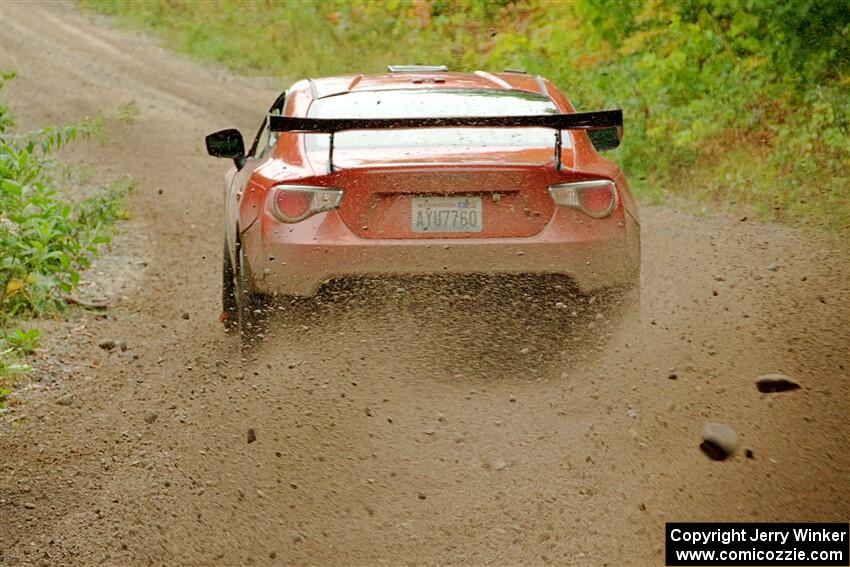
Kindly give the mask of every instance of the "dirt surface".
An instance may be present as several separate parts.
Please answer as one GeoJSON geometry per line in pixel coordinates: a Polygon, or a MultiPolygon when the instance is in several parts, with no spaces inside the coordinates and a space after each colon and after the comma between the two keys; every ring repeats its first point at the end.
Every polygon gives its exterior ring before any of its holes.
{"type": "Polygon", "coordinates": [[[587,298],[554,315],[551,298],[483,287],[463,294],[438,282],[377,284],[377,290],[325,296],[313,312],[273,324],[268,339],[242,362],[236,341],[218,324],[223,163],[204,156],[202,136],[220,127],[237,126],[250,135],[281,84],[246,79],[186,61],[140,36],[117,31],[63,4],[2,2],[2,66],[19,72],[3,93],[25,127],[69,121],[134,99],[141,109],[137,125],[111,128],[108,143],[84,142],[65,157],[86,161],[101,176],[133,175],[138,184],[125,237],[100,271],[121,282],[106,318],[90,314],[55,326],[32,386],[19,394],[23,402],[0,417],[0,563],[11,565],[486,564],[661,565],[664,521],[846,521],[850,516],[850,413],[847,251],[793,230],[724,218],[698,218],[663,208],[643,209],[643,298],[641,315],[611,324],[587,298]],[[712,462],[698,448],[706,420],[731,425],[754,455],[712,462]],[[803,385],[800,390],[761,395],[754,380],[769,372],[785,372],[803,385]],[[126,342],[127,350],[98,347],[106,339],[126,342]]]}

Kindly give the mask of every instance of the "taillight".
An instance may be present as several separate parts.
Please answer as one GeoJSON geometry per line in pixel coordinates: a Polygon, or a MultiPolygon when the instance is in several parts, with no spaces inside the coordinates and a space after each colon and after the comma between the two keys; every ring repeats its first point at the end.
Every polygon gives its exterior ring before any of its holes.
{"type": "Polygon", "coordinates": [[[305,219],[317,213],[337,208],[344,193],[338,189],[300,185],[277,185],[272,190],[270,197],[270,209],[275,218],[285,223],[294,223],[305,219]]]}
{"type": "Polygon", "coordinates": [[[591,180],[550,186],[549,191],[552,198],[556,205],[576,209],[593,218],[604,218],[611,215],[616,208],[618,196],[615,184],[609,180],[591,180]]]}

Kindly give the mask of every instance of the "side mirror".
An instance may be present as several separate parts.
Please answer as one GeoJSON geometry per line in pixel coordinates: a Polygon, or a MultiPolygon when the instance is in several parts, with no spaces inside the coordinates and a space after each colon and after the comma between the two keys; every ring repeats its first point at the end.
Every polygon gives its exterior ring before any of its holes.
{"type": "Polygon", "coordinates": [[[618,127],[611,127],[607,128],[603,128],[588,130],[587,133],[594,147],[598,151],[603,151],[617,148],[620,144],[622,133],[622,129],[618,127]]]}
{"type": "Polygon", "coordinates": [[[233,159],[238,170],[245,164],[245,152],[243,139],[239,131],[235,129],[225,129],[207,135],[205,139],[207,150],[210,156],[233,159]]]}

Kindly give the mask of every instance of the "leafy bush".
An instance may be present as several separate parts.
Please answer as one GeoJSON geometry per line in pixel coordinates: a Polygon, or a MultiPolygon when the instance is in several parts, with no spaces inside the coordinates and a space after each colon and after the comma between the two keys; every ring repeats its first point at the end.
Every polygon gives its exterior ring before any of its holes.
{"type": "MultiPolygon", "coordinates": [[[[78,137],[90,137],[100,135],[104,122],[116,119],[130,121],[136,109],[131,104],[112,114],[98,116],[70,126],[41,129],[23,133],[12,132],[14,121],[7,106],[0,104],[0,332],[0,405],[8,392],[12,377],[29,369],[18,360],[24,355],[32,353],[39,335],[37,330],[1,331],[19,318],[37,316],[64,309],[67,296],[79,282],[80,272],[89,266],[101,246],[109,242],[114,221],[125,216],[120,204],[123,197],[130,189],[129,182],[118,183],[73,201],[68,199],[68,192],[58,187],[60,180],[55,173],[61,169],[49,154],[78,137]]],[[[2,81],[12,78],[13,73],[3,73],[2,81]]]]}
{"type": "Polygon", "coordinates": [[[0,324],[14,317],[42,314],[64,308],[64,296],[79,283],[80,271],[88,267],[100,247],[110,241],[110,225],[124,214],[120,207],[121,199],[129,189],[129,183],[119,183],[76,201],[69,201],[65,192],[55,186],[55,164],[49,154],[78,137],[90,137],[100,134],[104,120],[116,118],[127,120],[132,116],[133,107],[126,107],[114,115],[97,117],[72,125],[59,128],[45,128],[21,134],[9,132],[10,120],[8,109],[1,107],[4,121],[0,121],[0,324]]]}
{"type": "Polygon", "coordinates": [[[10,347],[23,354],[33,354],[38,342],[41,333],[36,329],[32,329],[27,331],[19,330],[15,330],[0,338],[0,348],[2,348],[2,343],[6,343],[10,347]]]}

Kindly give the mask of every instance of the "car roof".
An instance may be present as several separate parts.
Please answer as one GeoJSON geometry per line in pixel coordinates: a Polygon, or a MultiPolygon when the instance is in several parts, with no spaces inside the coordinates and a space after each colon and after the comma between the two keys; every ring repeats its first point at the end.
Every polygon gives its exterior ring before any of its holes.
{"type": "Polygon", "coordinates": [[[448,88],[514,90],[535,93],[550,97],[548,82],[538,76],[517,72],[490,73],[483,71],[473,72],[413,72],[367,75],[363,74],[312,79],[306,81],[314,99],[329,97],[351,92],[408,89],[448,88]]]}

